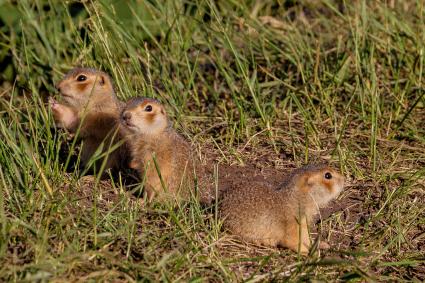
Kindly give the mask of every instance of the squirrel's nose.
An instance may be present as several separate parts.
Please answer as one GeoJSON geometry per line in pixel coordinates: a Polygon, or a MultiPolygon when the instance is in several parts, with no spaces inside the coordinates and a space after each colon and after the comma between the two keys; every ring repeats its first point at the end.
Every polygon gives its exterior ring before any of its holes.
{"type": "Polygon", "coordinates": [[[122,117],[123,120],[126,121],[127,121],[131,119],[131,113],[126,111],[127,112],[123,112],[122,117]]]}

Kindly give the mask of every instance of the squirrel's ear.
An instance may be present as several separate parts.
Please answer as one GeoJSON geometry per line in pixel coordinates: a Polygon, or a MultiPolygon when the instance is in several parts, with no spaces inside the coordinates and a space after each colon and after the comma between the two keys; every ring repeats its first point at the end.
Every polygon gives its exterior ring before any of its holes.
{"type": "Polygon", "coordinates": [[[102,73],[99,77],[99,83],[100,85],[104,85],[106,81],[106,79],[104,75],[102,73]]]}

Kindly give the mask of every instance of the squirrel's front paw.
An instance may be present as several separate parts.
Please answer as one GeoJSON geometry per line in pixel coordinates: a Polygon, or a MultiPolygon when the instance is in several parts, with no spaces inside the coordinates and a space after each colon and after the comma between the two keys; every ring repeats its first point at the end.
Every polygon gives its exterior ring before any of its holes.
{"type": "Polygon", "coordinates": [[[50,96],[48,99],[48,103],[50,108],[53,110],[57,108],[58,103],[54,98],[50,96]]]}
{"type": "Polygon", "coordinates": [[[58,103],[54,98],[50,97],[49,98],[48,102],[52,111],[53,117],[57,127],[62,128],[72,131],[74,127],[78,120],[77,113],[71,107],[58,103]]]}

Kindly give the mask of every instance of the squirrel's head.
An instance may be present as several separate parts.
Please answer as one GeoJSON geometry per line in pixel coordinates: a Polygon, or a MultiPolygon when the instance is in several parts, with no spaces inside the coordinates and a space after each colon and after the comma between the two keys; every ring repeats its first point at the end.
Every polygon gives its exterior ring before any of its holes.
{"type": "Polygon", "coordinates": [[[80,111],[85,107],[90,107],[90,105],[99,105],[106,104],[110,102],[115,103],[116,99],[112,81],[106,73],[90,68],[75,68],[66,74],[64,78],[56,85],[56,87],[65,101],[67,103],[80,111]]]}
{"type": "Polygon", "coordinates": [[[164,107],[158,100],[150,98],[142,97],[137,97],[128,101],[125,106],[121,113],[120,118],[121,123],[126,129],[135,134],[151,135],[153,136],[162,133],[168,126],[168,119],[164,107]]]}
{"type": "Polygon", "coordinates": [[[291,175],[292,180],[299,191],[312,197],[317,204],[321,207],[325,205],[338,196],[338,194],[342,191],[344,184],[344,177],[334,169],[326,165],[308,165],[295,170],[291,175]]]}

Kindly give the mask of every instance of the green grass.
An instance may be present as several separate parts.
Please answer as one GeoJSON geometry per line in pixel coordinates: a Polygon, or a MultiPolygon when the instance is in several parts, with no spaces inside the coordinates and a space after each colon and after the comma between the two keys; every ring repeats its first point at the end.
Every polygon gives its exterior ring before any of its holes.
{"type": "Polygon", "coordinates": [[[142,1],[138,6],[131,1],[89,1],[79,4],[50,0],[6,1],[0,3],[0,281],[90,280],[113,281],[230,281],[297,280],[384,281],[425,281],[425,98],[424,92],[425,4],[421,1],[264,1],[142,1]],[[287,170],[308,162],[329,161],[348,178],[347,188],[336,203],[341,207],[324,218],[318,228],[321,236],[331,244],[333,249],[303,258],[285,249],[267,249],[240,242],[224,231],[214,209],[205,209],[194,201],[175,209],[159,204],[145,204],[130,194],[120,179],[97,181],[89,177],[80,178],[77,172],[66,172],[65,164],[69,154],[77,156],[78,148],[71,150],[65,133],[53,130],[53,119],[46,106],[46,96],[55,93],[54,84],[71,68],[79,65],[100,68],[111,74],[119,97],[124,100],[137,95],[155,97],[164,102],[177,128],[202,149],[213,149],[219,162],[236,166],[253,166],[278,170],[284,175],[287,170]]]}

